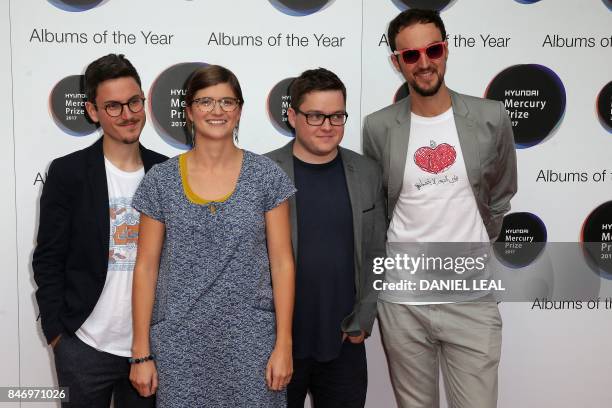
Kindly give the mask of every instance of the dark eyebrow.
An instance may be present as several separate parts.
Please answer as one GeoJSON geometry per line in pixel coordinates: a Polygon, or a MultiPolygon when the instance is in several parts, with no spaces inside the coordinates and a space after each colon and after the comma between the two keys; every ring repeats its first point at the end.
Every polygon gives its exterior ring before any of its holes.
{"type": "MultiPolygon", "coordinates": [[[[326,115],[326,114],[322,112],[317,110],[312,110],[314,111],[307,111],[304,113],[309,114],[321,114],[326,115]]],[[[331,113],[328,115],[341,114],[345,114],[346,112],[347,111],[339,110],[331,113]]]]}
{"type": "MultiPolygon", "coordinates": [[[[126,102],[128,102],[136,98],[141,98],[141,96],[140,94],[136,94],[128,98],[126,102]]],[[[104,101],[103,104],[119,103],[123,103],[122,102],[114,100],[107,100],[109,101],[104,101]]]]}

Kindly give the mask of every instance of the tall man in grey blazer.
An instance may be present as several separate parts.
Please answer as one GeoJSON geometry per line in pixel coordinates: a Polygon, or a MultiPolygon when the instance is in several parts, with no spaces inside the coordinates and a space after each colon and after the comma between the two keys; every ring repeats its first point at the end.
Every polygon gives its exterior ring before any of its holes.
{"type": "MultiPolygon", "coordinates": [[[[444,242],[461,243],[487,242],[495,240],[500,232],[504,214],[510,210],[510,200],[517,190],[516,159],[511,123],[501,103],[455,93],[446,87],[444,80],[448,50],[444,25],[438,13],[427,10],[409,9],[399,14],[389,25],[388,34],[393,65],[405,78],[409,87],[408,97],[365,118],[363,136],[364,154],[377,161],[382,169],[389,224],[387,235],[389,256],[393,245],[399,244],[444,242]]],[[[400,407],[435,407],[439,406],[438,373],[441,364],[449,406],[456,408],[488,408],[496,406],[498,369],[501,350],[501,320],[496,302],[475,296],[466,302],[418,301],[416,295],[381,292],[379,300],[379,319],[396,398],[400,407]]],[[[386,282],[398,282],[402,277],[401,273],[387,271],[386,282]]]]}
{"type": "Polygon", "coordinates": [[[303,72],[290,87],[291,107],[288,111],[288,119],[295,131],[295,139],[283,147],[268,154],[293,180],[299,192],[290,199],[293,250],[296,260],[296,294],[293,331],[294,374],[288,388],[288,407],[303,407],[307,392],[312,393],[314,408],[337,407],[364,407],[367,385],[367,370],[364,340],[371,332],[376,313],[377,293],[373,287],[374,275],[372,271],[373,258],[384,256],[386,227],[381,175],[376,163],[352,151],[339,147],[347,118],[345,86],[335,74],[323,68],[303,72]]]}

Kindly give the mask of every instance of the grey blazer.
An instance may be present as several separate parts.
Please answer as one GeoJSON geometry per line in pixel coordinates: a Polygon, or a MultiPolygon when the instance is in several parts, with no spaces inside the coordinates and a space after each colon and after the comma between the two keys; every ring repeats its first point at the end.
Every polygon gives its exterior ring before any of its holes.
{"type": "MultiPolygon", "coordinates": [[[[455,122],[468,176],[477,204],[479,211],[491,240],[495,240],[500,233],[504,214],[510,210],[510,200],[517,191],[517,179],[516,156],[511,122],[501,102],[468,96],[450,91],[455,122]]],[[[391,218],[401,190],[406,162],[409,137],[411,112],[410,96],[365,117],[363,135],[363,146],[364,154],[379,163],[383,172],[383,184],[386,195],[388,221],[391,218]]]]}
{"type": "MultiPolygon", "coordinates": [[[[344,318],[341,327],[342,332],[356,335],[362,330],[370,335],[376,315],[376,305],[378,294],[373,287],[373,282],[377,276],[372,272],[373,258],[385,256],[386,225],[384,197],[382,187],[382,181],[379,168],[374,162],[350,150],[339,147],[339,151],[342,159],[353,216],[355,281],[356,293],[354,306],[352,312],[344,318]]],[[[282,168],[292,181],[295,181],[293,158],[293,141],[283,147],[266,154],[282,168]]],[[[294,194],[290,199],[293,254],[297,258],[297,241],[298,237],[297,224],[296,202],[294,194]]]]}

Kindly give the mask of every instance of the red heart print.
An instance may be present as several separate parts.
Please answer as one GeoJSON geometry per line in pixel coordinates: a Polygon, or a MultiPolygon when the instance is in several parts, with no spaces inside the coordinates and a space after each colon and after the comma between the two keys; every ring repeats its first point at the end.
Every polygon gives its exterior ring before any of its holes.
{"type": "Polygon", "coordinates": [[[423,170],[429,173],[437,174],[447,169],[454,164],[456,157],[456,152],[453,146],[446,143],[441,144],[436,146],[435,142],[431,141],[431,147],[424,146],[417,149],[414,155],[414,160],[416,165],[423,170]]]}

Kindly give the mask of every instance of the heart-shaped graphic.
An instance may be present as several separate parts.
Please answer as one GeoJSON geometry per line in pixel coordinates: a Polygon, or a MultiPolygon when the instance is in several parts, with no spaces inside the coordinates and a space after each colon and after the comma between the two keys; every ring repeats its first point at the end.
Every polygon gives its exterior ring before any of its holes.
{"type": "Polygon", "coordinates": [[[456,157],[456,152],[453,146],[446,143],[443,143],[439,145],[432,141],[429,148],[426,146],[418,148],[414,155],[414,160],[416,165],[423,170],[429,173],[437,174],[447,169],[454,164],[456,157]]]}

